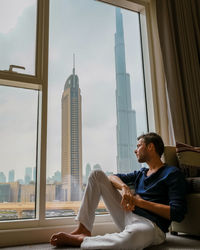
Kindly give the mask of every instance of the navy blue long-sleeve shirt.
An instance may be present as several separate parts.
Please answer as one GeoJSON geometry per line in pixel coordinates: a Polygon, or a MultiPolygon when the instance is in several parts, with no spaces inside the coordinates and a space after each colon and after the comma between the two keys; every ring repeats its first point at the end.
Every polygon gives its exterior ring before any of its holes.
{"type": "Polygon", "coordinates": [[[186,201],[185,197],[186,193],[186,183],[184,177],[179,168],[172,166],[165,165],[149,176],[147,174],[148,168],[142,168],[138,171],[134,171],[133,173],[123,174],[116,174],[125,184],[134,186],[135,192],[136,194],[140,195],[142,199],[153,202],[168,205],[170,206],[170,220],[164,218],[154,213],[142,208],[136,207],[133,213],[140,215],[152,221],[157,224],[163,232],[167,232],[171,221],[175,221],[179,222],[183,219],[186,212],[186,201]]]}

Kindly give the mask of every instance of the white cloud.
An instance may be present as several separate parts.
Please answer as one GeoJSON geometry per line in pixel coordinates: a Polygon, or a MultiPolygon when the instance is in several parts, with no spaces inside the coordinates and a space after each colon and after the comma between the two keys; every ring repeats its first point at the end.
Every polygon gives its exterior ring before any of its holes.
{"type": "MultiPolygon", "coordinates": [[[[29,6],[25,9],[24,9],[21,15],[17,17],[16,22],[14,28],[10,29],[8,33],[4,34],[0,32],[0,55],[1,53],[0,69],[7,70],[9,69],[9,65],[13,64],[20,66],[24,66],[26,69],[24,72],[28,74],[35,74],[35,55],[36,49],[35,51],[36,45],[36,11],[33,6],[29,6]]],[[[17,2],[16,0],[12,2],[17,2]]]]}
{"type": "Polygon", "coordinates": [[[16,25],[18,21],[18,19],[23,13],[23,12],[27,7],[32,6],[36,6],[37,2],[37,0],[1,0],[0,3],[0,33],[7,33],[11,31],[16,25]]]}

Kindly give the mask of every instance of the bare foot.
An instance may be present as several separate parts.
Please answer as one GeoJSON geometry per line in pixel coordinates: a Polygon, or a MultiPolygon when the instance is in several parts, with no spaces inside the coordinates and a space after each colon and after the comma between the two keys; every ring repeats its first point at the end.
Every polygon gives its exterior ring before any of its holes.
{"type": "Polygon", "coordinates": [[[53,234],[50,240],[50,243],[54,246],[60,247],[63,246],[80,246],[83,241],[83,240],[87,235],[82,234],[74,235],[69,234],[62,232],[60,232],[56,234],[53,234]]]}
{"type": "Polygon", "coordinates": [[[87,230],[87,229],[84,225],[80,223],[77,229],[76,229],[69,234],[74,235],[76,235],[83,234],[87,236],[91,236],[91,232],[87,230]]]}

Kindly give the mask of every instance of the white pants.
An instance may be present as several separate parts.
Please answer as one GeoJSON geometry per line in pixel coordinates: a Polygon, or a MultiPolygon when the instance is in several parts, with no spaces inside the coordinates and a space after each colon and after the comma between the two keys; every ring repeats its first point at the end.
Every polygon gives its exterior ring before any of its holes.
{"type": "Polygon", "coordinates": [[[155,245],[160,244],[165,241],[166,236],[159,227],[149,220],[141,216],[135,214],[131,212],[127,212],[123,210],[120,204],[121,200],[121,195],[118,190],[115,189],[103,171],[97,170],[92,172],[88,180],[88,183],[82,202],[79,212],[76,218],[77,221],[78,219],[91,233],[95,217],[95,211],[98,205],[100,198],[102,197],[106,206],[110,213],[115,223],[118,227],[121,232],[117,233],[107,234],[103,236],[86,237],[81,245],[81,249],[107,249],[140,250],[150,245],[155,245]]]}

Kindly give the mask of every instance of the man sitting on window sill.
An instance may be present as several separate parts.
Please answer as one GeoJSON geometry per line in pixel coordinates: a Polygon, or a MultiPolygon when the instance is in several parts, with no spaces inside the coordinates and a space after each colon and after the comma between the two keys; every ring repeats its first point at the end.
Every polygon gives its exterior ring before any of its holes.
{"type": "Polygon", "coordinates": [[[53,235],[50,241],[53,246],[81,246],[82,249],[142,249],[148,246],[160,244],[165,241],[165,235],[172,220],[180,222],[184,217],[186,210],[186,203],[185,199],[186,189],[185,179],[180,171],[177,167],[164,164],[161,160],[161,156],[164,150],[164,146],[162,138],[155,133],[148,133],[138,137],[138,144],[135,153],[139,162],[142,163],[146,162],[149,168],[142,168],[138,171],[134,171],[133,173],[112,175],[108,177],[102,171],[98,170],[92,172],[89,178],[88,183],[82,202],[81,207],[76,219],[80,222],[77,229],[69,234],[62,232],[53,235]],[[95,209],[97,208],[101,195],[115,223],[121,231],[118,233],[106,234],[102,236],[91,236],[95,215],[95,209]],[[133,195],[127,184],[134,185],[135,192],[133,195]]]}

